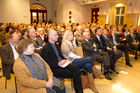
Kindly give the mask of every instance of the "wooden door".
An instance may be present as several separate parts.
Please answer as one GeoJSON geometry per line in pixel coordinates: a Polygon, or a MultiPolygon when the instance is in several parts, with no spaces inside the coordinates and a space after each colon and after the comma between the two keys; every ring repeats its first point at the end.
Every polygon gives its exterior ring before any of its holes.
{"type": "Polygon", "coordinates": [[[92,9],[91,22],[94,23],[98,23],[99,17],[99,8],[94,8],[92,9]]]}

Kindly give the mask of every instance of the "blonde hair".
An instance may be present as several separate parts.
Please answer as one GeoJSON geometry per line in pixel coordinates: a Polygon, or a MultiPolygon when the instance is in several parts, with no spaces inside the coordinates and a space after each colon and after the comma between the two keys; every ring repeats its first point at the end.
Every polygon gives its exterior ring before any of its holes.
{"type": "Polygon", "coordinates": [[[68,40],[68,36],[71,35],[69,34],[73,32],[71,31],[66,31],[64,34],[62,42],[63,41],[68,40]]]}

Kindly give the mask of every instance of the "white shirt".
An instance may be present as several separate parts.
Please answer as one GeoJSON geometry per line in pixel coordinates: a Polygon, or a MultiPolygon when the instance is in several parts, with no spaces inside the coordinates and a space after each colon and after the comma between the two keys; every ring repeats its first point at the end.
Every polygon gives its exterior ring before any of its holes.
{"type": "Polygon", "coordinates": [[[44,35],[40,35],[40,37],[43,41],[44,39],[44,35]]]}
{"type": "Polygon", "coordinates": [[[115,40],[115,36],[116,35],[112,34],[113,38],[113,43],[116,44],[117,42],[115,40]]]}
{"type": "Polygon", "coordinates": [[[19,56],[15,48],[17,46],[13,46],[10,42],[10,45],[12,49],[14,56],[15,61],[19,56]]]}
{"type": "MultiPolygon", "coordinates": [[[[73,58],[73,60],[76,59],[81,58],[81,56],[79,56],[72,52],[71,52],[67,55],[71,58],[73,58]]],[[[74,48],[76,48],[76,44],[73,40],[71,44],[71,42],[66,40],[67,43],[73,46],[74,46],[74,48]],[[73,42],[73,45],[72,44],[73,42]],[[75,43],[75,44],[74,45],[74,43],[75,43]]]]}

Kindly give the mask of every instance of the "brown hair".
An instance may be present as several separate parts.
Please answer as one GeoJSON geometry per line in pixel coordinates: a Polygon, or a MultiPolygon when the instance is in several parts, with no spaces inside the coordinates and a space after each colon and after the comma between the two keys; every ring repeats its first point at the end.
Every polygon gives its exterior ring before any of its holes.
{"type": "Polygon", "coordinates": [[[16,49],[18,53],[23,53],[27,47],[31,44],[34,44],[34,41],[30,39],[24,39],[20,41],[19,42],[17,46],[17,49],[16,49]]]}

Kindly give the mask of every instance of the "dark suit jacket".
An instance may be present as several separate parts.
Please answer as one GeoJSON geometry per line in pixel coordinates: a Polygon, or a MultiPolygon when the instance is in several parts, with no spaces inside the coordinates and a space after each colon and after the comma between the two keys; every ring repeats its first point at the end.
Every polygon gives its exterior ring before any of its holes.
{"type": "Polygon", "coordinates": [[[101,39],[102,46],[101,46],[99,41],[96,35],[94,38],[94,40],[96,44],[97,46],[98,44],[98,49],[100,49],[104,51],[108,50],[107,49],[106,43],[105,42],[102,35],[101,37],[100,35],[100,41],[101,39]]]}
{"type": "MultiPolygon", "coordinates": [[[[126,40],[130,47],[132,47],[134,42],[133,40],[133,36],[132,38],[131,34],[129,34],[126,36],[126,40]]],[[[138,40],[135,35],[134,33],[133,35],[135,39],[137,43],[138,41],[138,40]]]]}
{"type": "Polygon", "coordinates": [[[93,46],[93,43],[90,39],[89,42],[84,39],[82,42],[82,45],[84,56],[90,56],[94,53],[94,49],[97,48],[93,46]]]}
{"type": "MultiPolygon", "coordinates": [[[[62,67],[58,66],[58,60],[55,52],[53,48],[54,47],[52,47],[50,42],[46,42],[48,43],[43,47],[41,52],[41,56],[50,66],[53,72],[58,69],[62,67]]],[[[56,45],[57,47],[57,49],[61,58],[64,59],[64,58],[58,45],[56,45]]]]}
{"type": "Polygon", "coordinates": [[[138,41],[140,42],[140,32],[135,32],[135,35],[138,41]]]}
{"type": "MultiPolygon", "coordinates": [[[[118,35],[115,35],[115,39],[117,43],[120,43],[120,38],[119,40],[118,35]]],[[[113,42],[113,38],[112,34],[110,35],[108,35],[109,40],[112,42],[113,42]]]]}
{"type": "Polygon", "coordinates": [[[8,79],[10,79],[11,78],[10,73],[12,72],[13,74],[13,69],[12,71],[14,60],[15,62],[14,57],[13,51],[9,43],[5,44],[4,46],[0,47],[0,54],[2,61],[3,77],[4,76],[8,79]]]}
{"type": "Polygon", "coordinates": [[[114,45],[110,40],[107,35],[106,38],[104,35],[103,38],[105,42],[107,47],[112,48],[114,47],[114,45]]]}

